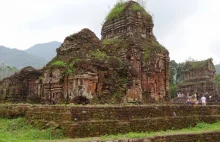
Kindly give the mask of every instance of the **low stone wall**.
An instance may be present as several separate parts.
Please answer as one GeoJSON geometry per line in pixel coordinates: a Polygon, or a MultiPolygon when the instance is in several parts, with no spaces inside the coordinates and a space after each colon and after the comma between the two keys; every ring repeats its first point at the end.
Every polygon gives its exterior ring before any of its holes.
{"type": "Polygon", "coordinates": [[[0,117],[3,118],[11,118],[24,117],[26,113],[31,107],[30,105],[0,105],[0,117]]]}
{"type": "MultiPolygon", "coordinates": [[[[152,138],[146,139],[134,139],[118,140],[110,140],[104,142],[219,142],[220,142],[220,131],[216,131],[218,132],[211,132],[195,134],[178,134],[174,135],[160,136],[152,138]]],[[[105,141],[90,141],[93,142],[103,142],[105,141]]]]}
{"type": "Polygon", "coordinates": [[[50,124],[60,127],[64,129],[67,136],[72,138],[81,137],[91,137],[103,135],[108,134],[113,134],[133,132],[154,131],[166,130],[171,129],[178,129],[185,128],[191,126],[195,126],[199,122],[213,123],[220,120],[220,106],[184,106],[170,105],[172,106],[164,105],[154,105],[152,106],[108,106],[98,107],[94,106],[90,107],[76,107],[54,106],[42,106],[31,108],[26,114],[26,120],[30,123],[37,126],[41,127],[50,126],[50,124]]]}
{"type": "Polygon", "coordinates": [[[147,106],[143,105],[139,106],[74,106],[60,106],[38,105],[0,105],[0,117],[4,117],[13,118],[25,116],[27,122],[33,125],[43,128],[50,127],[50,126],[63,129],[67,137],[75,138],[80,137],[91,137],[103,135],[108,134],[116,134],[120,133],[137,132],[156,131],[172,129],[178,129],[185,128],[191,126],[195,126],[199,122],[213,123],[220,120],[220,106],[196,106],[174,105],[151,105],[147,106]]]}
{"type": "MultiPolygon", "coordinates": [[[[150,141],[148,142],[220,142],[220,131],[216,132],[212,132],[196,134],[188,134],[176,135],[172,135],[156,137],[148,140],[150,141]]],[[[139,142],[138,140],[137,142],[139,142]]]]}

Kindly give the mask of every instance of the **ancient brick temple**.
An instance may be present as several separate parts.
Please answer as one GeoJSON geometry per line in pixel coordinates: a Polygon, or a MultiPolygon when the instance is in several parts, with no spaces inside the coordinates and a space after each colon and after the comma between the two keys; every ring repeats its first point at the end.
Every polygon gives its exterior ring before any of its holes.
{"type": "Polygon", "coordinates": [[[179,87],[179,91],[185,95],[183,96],[189,96],[194,94],[197,92],[200,94],[216,95],[215,85],[214,81],[215,71],[216,73],[215,67],[212,61],[212,59],[206,59],[208,60],[198,61],[190,61],[186,62],[185,67],[184,77],[184,81],[179,87]]]}
{"type": "Polygon", "coordinates": [[[0,101],[19,102],[39,102],[39,97],[38,97],[36,92],[37,88],[35,81],[37,81],[37,80],[41,74],[41,72],[31,67],[25,67],[18,73],[17,73],[10,77],[4,79],[0,81],[0,101]]]}
{"type": "MultiPolygon", "coordinates": [[[[34,74],[32,81],[35,81],[35,85],[31,85],[30,89],[40,98],[41,102],[58,103],[62,102],[85,103],[112,103],[135,102],[145,103],[163,101],[170,98],[168,90],[169,86],[168,80],[169,64],[169,52],[162,46],[158,43],[153,33],[153,24],[152,17],[137,3],[133,1],[129,1],[127,2],[118,2],[108,15],[102,29],[102,37],[100,41],[95,34],[88,29],[84,29],[77,33],[66,37],[62,45],[57,50],[57,56],[51,61],[41,70],[42,74],[37,74],[37,80],[34,74]],[[119,7],[120,11],[115,10],[119,7]]],[[[24,84],[19,83],[21,89],[24,84]]],[[[4,93],[7,97],[11,93],[4,93]]]]}
{"type": "Polygon", "coordinates": [[[111,12],[107,18],[102,28],[102,42],[106,48],[114,49],[111,54],[117,56],[126,60],[131,64],[135,70],[137,74],[137,78],[134,79],[132,86],[128,88],[127,95],[127,100],[134,100],[148,97],[150,96],[156,100],[160,99],[164,99],[165,96],[168,95],[168,76],[169,58],[169,54],[167,50],[162,46],[158,43],[153,33],[153,26],[154,26],[151,15],[148,14],[137,2],[130,1],[122,6],[124,6],[124,10],[119,16],[111,18],[111,12]],[[110,45],[114,43],[116,45],[110,45]]]}

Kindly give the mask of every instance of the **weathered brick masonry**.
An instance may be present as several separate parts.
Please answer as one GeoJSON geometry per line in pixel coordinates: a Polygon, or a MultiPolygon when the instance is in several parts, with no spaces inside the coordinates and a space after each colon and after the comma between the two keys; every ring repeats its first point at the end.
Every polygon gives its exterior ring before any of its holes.
{"type": "MultiPolygon", "coordinates": [[[[160,136],[152,138],[146,139],[131,139],[119,140],[105,141],[107,142],[199,142],[220,142],[220,132],[218,131],[214,132],[208,132],[200,134],[178,134],[174,135],[160,136]]],[[[91,141],[94,142],[105,142],[103,141],[99,141],[100,140],[96,141],[91,141]]]]}
{"type": "Polygon", "coordinates": [[[112,134],[132,132],[151,131],[155,131],[171,129],[178,129],[196,125],[197,122],[203,121],[208,123],[212,123],[220,120],[220,106],[205,106],[207,107],[197,106],[194,107],[190,106],[160,106],[162,105],[154,106],[115,106],[105,107],[107,106],[99,107],[87,107],[45,106],[1,106],[0,116],[7,116],[12,117],[25,115],[26,121],[37,126],[44,127],[47,125],[57,123],[60,127],[64,129],[67,136],[70,137],[81,137],[98,136],[106,134],[112,134]]]}
{"type": "Polygon", "coordinates": [[[79,137],[90,137],[103,135],[108,134],[114,134],[132,132],[155,131],[165,130],[172,129],[178,129],[185,128],[191,126],[195,126],[199,122],[213,123],[220,120],[220,106],[180,106],[170,105],[172,106],[164,105],[140,106],[72,106],[43,106],[39,105],[35,106],[23,105],[5,105],[0,107],[0,117],[7,117],[12,118],[20,116],[25,116],[27,122],[33,125],[44,128],[52,125],[60,128],[64,129],[66,136],[74,138],[79,137]]]}
{"type": "Polygon", "coordinates": [[[27,111],[30,110],[31,106],[29,105],[0,105],[0,118],[11,118],[24,117],[27,111]]]}

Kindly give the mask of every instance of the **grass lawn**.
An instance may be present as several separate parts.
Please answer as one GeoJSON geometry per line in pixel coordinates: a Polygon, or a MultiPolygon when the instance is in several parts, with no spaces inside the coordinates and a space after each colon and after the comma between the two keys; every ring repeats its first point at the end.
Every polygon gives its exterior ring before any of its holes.
{"type": "Polygon", "coordinates": [[[115,140],[133,138],[142,138],[158,136],[165,135],[184,134],[191,133],[201,133],[213,131],[220,131],[220,122],[215,123],[213,124],[199,123],[196,127],[192,127],[180,130],[171,130],[158,132],[154,132],[148,133],[149,132],[143,133],[132,133],[124,134],[112,135],[108,135],[97,138],[72,139],[64,139],[62,131],[57,131],[56,135],[52,135],[54,129],[40,130],[32,127],[32,126],[25,124],[24,120],[23,118],[19,118],[17,119],[11,119],[13,120],[5,119],[0,119],[0,142],[87,142],[90,140],[115,140]]]}
{"type": "Polygon", "coordinates": [[[29,125],[25,124],[25,122],[23,118],[19,118],[15,119],[0,119],[0,142],[30,142],[40,140],[49,140],[63,138],[63,134],[61,131],[57,132],[57,136],[53,136],[52,134],[54,131],[54,129],[53,128],[44,130],[40,130],[29,125]]]}

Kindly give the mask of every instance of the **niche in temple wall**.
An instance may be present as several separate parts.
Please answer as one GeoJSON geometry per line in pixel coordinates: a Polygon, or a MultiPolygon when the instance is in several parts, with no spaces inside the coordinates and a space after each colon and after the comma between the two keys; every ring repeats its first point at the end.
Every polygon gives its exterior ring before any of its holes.
{"type": "Polygon", "coordinates": [[[69,77],[69,84],[68,89],[69,87],[68,93],[70,94],[70,98],[79,97],[83,97],[87,99],[92,99],[97,87],[98,77],[96,73],[91,73],[89,72],[85,74],[75,75],[73,77],[69,77]]]}

